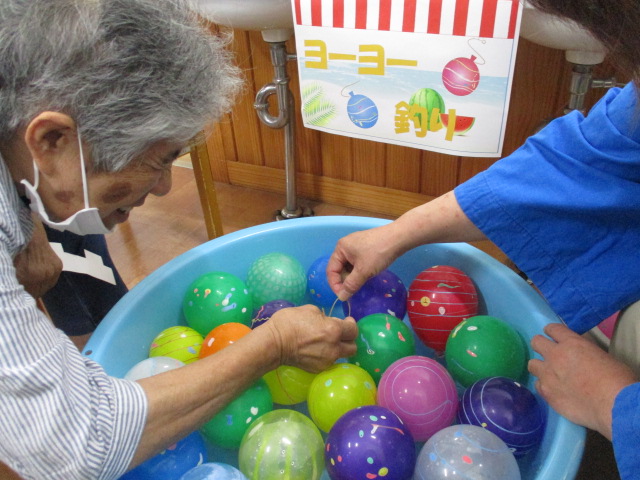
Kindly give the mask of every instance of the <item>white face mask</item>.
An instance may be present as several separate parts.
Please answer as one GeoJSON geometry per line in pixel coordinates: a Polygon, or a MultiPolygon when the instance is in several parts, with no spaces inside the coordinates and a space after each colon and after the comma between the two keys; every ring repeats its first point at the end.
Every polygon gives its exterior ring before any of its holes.
{"type": "Polygon", "coordinates": [[[25,186],[26,194],[30,201],[30,207],[32,211],[38,214],[43,223],[56,230],[63,231],[68,231],[79,235],[100,234],[104,234],[112,231],[107,229],[100,216],[98,208],[89,208],[88,191],[83,153],[80,135],[78,131],[78,139],[80,155],[80,161],[84,198],[85,208],[77,212],[66,220],[59,222],[55,222],[50,220],[37,190],[39,183],[39,171],[35,161],[33,162],[34,172],[34,181],[35,185],[32,185],[25,179],[20,182],[25,186]]]}

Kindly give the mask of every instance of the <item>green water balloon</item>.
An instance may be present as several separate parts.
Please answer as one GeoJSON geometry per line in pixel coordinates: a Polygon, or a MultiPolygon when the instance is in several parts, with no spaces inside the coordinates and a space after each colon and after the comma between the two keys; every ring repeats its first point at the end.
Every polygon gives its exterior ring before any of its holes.
{"type": "Polygon", "coordinates": [[[467,319],[454,328],[450,334],[446,344],[445,353],[446,367],[453,378],[464,387],[468,387],[473,383],[486,377],[501,376],[510,378],[517,381],[523,380],[529,355],[526,344],[516,329],[507,322],[493,316],[479,315],[467,319]]]}

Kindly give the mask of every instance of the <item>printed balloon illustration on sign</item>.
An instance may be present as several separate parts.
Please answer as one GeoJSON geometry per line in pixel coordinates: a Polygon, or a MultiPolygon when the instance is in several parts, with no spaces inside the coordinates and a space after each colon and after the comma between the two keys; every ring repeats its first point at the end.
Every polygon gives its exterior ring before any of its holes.
{"type": "Polygon", "coordinates": [[[470,58],[459,57],[448,62],[445,66],[442,72],[442,82],[449,92],[455,95],[464,96],[471,94],[478,86],[480,79],[480,73],[477,65],[475,61],[477,57],[472,55],[470,58]]]}
{"type": "Polygon", "coordinates": [[[369,97],[351,92],[349,92],[350,98],[347,107],[347,112],[350,119],[356,126],[364,129],[373,127],[377,123],[378,117],[378,109],[376,105],[369,97]]]}
{"type": "Polygon", "coordinates": [[[470,49],[474,51],[477,55],[471,55],[470,58],[460,57],[453,59],[446,64],[442,72],[442,81],[446,89],[451,93],[458,96],[465,96],[470,94],[476,90],[480,81],[480,74],[478,64],[482,65],[486,64],[484,58],[471,45],[471,41],[475,40],[485,45],[486,40],[477,38],[470,38],[467,42],[470,49]],[[481,62],[476,61],[480,56],[481,62]]]}

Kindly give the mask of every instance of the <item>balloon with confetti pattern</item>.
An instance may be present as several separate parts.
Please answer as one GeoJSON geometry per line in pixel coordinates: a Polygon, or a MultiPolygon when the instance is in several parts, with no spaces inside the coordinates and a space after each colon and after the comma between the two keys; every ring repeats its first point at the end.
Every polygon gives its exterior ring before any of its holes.
{"type": "Polygon", "coordinates": [[[311,384],[308,395],[308,406],[311,419],[323,432],[328,432],[341,415],[354,408],[366,405],[372,405],[376,403],[376,385],[370,374],[363,369],[355,365],[347,363],[338,363],[316,375],[311,384]]]}
{"type": "Polygon", "coordinates": [[[326,274],[327,267],[330,256],[326,255],[318,258],[312,263],[307,272],[307,289],[312,303],[322,309],[328,314],[330,310],[336,302],[337,297],[329,285],[326,274]]]}
{"type": "Polygon", "coordinates": [[[332,480],[374,479],[379,478],[386,480],[407,480],[411,478],[415,467],[416,455],[414,440],[409,430],[395,413],[384,407],[371,405],[356,408],[347,412],[341,416],[331,429],[326,439],[325,462],[328,473],[332,480]]]}
{"type": "Polygon", "coordinates": [[[447,369],[455,380],[464,387],[469,387],[472,383],[487,377],[502,376],[517,380],[521,380],[525,373],[529,354],[527,345],[516,329],[508,323],[496,317],[485,315],[479,315],[469,318],[461,323],[451,332],[445,348],[445,357],[447,369]]]}
{"type": "Polygon", "coordinates": [[[278,311],[284,308],[288,308],[297,306],[295,304],[286,300],[276,299],[268,302],[261,306],[253,315],[251,323],[251,328],[253,329],[263,324],[267,321],[278,311]]]}
{"type": "Polygon", "coordinates": [[[407,304],[408,316],[415,333],[425,345],[433,349],[440,355],[444,351],[449,334],[454,327],[467,318],[478,314],[478,297],[476,289],[470,277],[465,273],[457,268],[446,265],[437,265],[424,270],[414,278],[408,289],[407,304]]]}
{"type": "Polygon", "coordinates": [[[245,433],[252,423],[262,415],[273,410],[273,401],[269,390],[263,379],[259,379],[258,381],[233,400],[209,421],[202,426],[200,430],[204,437],[214,445],[225,448],[238,448],[245,433]]]}
{"type": "Polygon", "coordinates": [[[212,329],[224,323],[233,322],[242,323],[248,326],[250,325],[253,306],[252,300],[246,285],[241,279],[234,275],[226,272],[214,271],[200,276],[188,287],[183,300],[183,312],[188,325],[197,331],[203,336],[207,335],[212,329]]]}
{"type": "Polygon", "coordinates": [[[404,322],[389,314],[378,313],[366,316],[358,321],[358,335],[355,341],[357,348],[356,354],[349,358],[349,362],[361,367],[369,373],[377,384],[387,367],[398,359],[415,354],[415,339],[410,329],[404,322]]]}
{"type": "Polygon", "coordinates": [[[149,357],[167,356],[179,360],[186,364],[190,363],[197,360],[203,341],[203,336],[192,328],[185,326],[174,326],[161,331],[153,340],[150,346],[149,357]]]}
{"type": "Polygon", "coordinates": [[[218,326],[211,330],[204,339],[201,349],[199,353],[199,358],[201,359],[211,355],[234,343],[244,336],[251,332],[251,328],[244,324],[235,322],[229,322],[218,326]]]}
{"type": "Polygon", "coordinates": [[[459,479],[492,480],[500,479],[521,480],[521,475],[518,464],[513,454],[504,442],[493,433],[481,427],[473,425],[455,425],[443,429],[433,435],[422,447],[418,456],[413,480],[444,480],[459,479]]]}
{"type": "Polygon", "coordinates": [[[377,313],[382,313],[389,314],[401,319],[405,316],[407,308],[407,290],[403,282],[395,273],[388,269],[368,279],[360,289],[346,302],[342,302],[343,312],[345,316],[350,315],[357,321],[366,316],[377,313]]]}

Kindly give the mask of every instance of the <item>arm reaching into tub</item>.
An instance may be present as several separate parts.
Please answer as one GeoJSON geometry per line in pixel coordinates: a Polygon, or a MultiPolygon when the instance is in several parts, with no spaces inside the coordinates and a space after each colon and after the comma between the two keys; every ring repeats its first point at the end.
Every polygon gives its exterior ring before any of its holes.
{"type": "Polygon", "coordinates": [[[265,374],[281,365],[291,365],[313,372],[319,372],[329,367],[339,358],[353,356],[356,352],[355,340],[358,330],[352,318],[342,319],[327,317],[316,307],[309,305],[279,310],[270,320],[236,342],[213,355],[206,357],[184,367],[140,380],[148,400],[148,414],[142,437],[132,463],[132,467],[195,430],[208,421],[230,402],[265,374]]]}
{"type": "Polygon", "coordinates": [[[424,244],[440,242],[464,242],[486,240],[486,236],[470,221],[460,208],[453,192],[448,192],[442,196],[407,212],[392,223],[369,230],[356,232],[340,239],[328,263],[327,276],[330,286],[342,301],[349,299],[368,279],[386,269],[396,258],[411,249],[424,244]]]}
{"type": "Polygon", "coordinates": [[[611,441],[613,423],[612,414],[617,395],[626,387],[639,381],[629,367],[618,361],[595,344],[560,323],[546,325],[545,332],[549,337],[538,335],[534,336],[531,343],[533,349],[543,358],[529,360],[529,370],[536,378],[536,389],[552,408],[573,422],[599,432],[611,441]]]}

